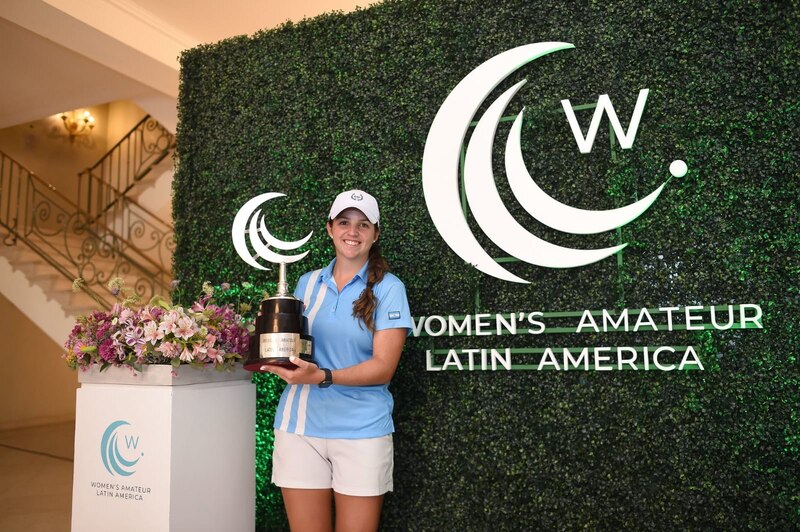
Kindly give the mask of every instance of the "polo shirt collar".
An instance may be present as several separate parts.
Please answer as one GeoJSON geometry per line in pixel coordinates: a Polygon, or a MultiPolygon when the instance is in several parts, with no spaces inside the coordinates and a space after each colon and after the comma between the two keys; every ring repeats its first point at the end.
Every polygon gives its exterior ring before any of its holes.
{"type": "MultiPolygon", "coordinates": [[[[331,279],[332,279],[334,266],[336,261],[335,257],[324,270],[321,272],[320,279],[321,282],[326,282],[331,279]]],[[[365,285],[368,280],[368,271],[369,261],[366,261],[365,263],[355,276],[359,278],[365,285]]]]}

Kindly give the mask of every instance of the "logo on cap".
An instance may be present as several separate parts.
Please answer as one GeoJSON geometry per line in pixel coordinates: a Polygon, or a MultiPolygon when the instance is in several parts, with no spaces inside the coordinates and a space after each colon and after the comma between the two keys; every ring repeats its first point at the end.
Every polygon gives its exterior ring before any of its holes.
{"type": "Polygon", "coordinates": [[[353,193],[351,196],[352,199],[356,201],[360,201],[363,200],[363,195],[357,193],[353,193]]]}

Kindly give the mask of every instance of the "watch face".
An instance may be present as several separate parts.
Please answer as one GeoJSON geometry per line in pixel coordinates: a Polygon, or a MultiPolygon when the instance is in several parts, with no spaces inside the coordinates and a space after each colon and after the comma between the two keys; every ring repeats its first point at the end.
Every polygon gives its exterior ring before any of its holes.
{"type": "Polygon", "coordinates": [[[332,371],[326,368],[320,368],[322,369],[324,373],[324,377],[323,381],[319,383],[319,387],[324,388],[326,388],[332,385],[332,371]]]}

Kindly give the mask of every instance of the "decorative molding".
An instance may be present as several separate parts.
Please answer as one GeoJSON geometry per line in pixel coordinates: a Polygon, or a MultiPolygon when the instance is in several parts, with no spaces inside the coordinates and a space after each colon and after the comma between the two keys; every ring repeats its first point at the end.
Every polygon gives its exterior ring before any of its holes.
{"type": "Polygon", "coordinates": [[[165,37],[174,41],[183,49],[191,48],[196,46],[201,43],[197,39],[175,27],[167,23],[150,12],[142,8],[129,0],[97,0],[110,5],[132,17],[136,18],[142,23],[150,27],[155,31],[159,32],[165,37]]]}

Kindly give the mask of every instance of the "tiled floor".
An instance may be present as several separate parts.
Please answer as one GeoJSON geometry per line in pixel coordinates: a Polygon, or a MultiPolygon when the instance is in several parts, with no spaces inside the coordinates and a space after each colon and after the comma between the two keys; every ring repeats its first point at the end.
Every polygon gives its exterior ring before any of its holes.
{"type": "Polygon", "coordinates": [[[19,429],[0,431],[0,532],[58,532],[70,530],[74,441],[74,422],[19,429]]]}

